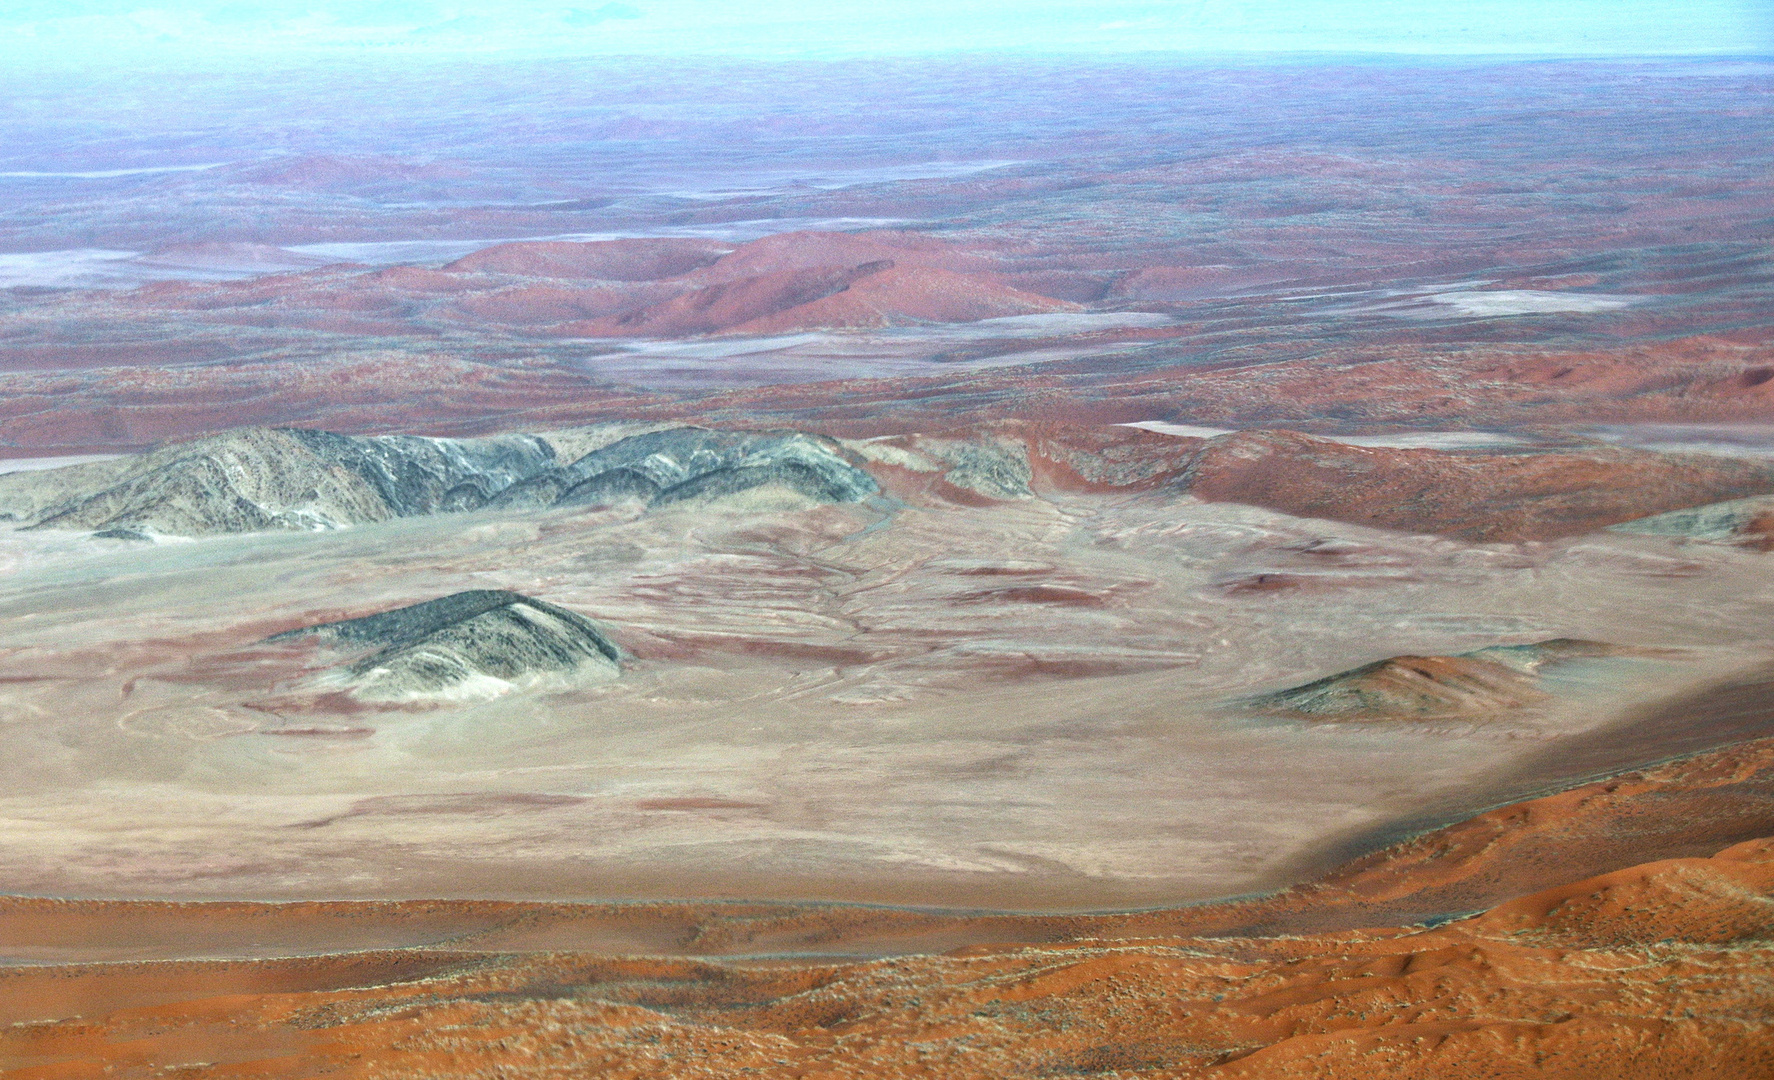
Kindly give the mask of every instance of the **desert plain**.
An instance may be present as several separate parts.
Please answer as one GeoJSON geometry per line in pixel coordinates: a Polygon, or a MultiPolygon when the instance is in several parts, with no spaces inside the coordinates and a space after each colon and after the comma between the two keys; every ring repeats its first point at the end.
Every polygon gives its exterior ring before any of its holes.
{"type": "Polygon", "coordinates": [[[1774,441],[1766,65],[1673,61],[1431,65],[710,67],[443,72],[371,95],[336,72],[151,91],[130,74],[36,112],[0,168],[0,591],[0,1060],[14,1076],[1749,1077],[1774,1074],[1774,646],[1774,441]],[[192,95],[176,125],[144,110],[155,96],[192,95]]]}

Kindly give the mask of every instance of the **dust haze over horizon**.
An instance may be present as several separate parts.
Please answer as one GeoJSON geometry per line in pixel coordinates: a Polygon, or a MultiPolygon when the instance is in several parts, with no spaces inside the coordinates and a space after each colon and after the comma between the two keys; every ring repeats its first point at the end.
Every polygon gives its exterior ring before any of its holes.
{"type": "Polygon", "coordinates": [[[1478,0],[1441,7],[1400,0],[1213,0],[1013,3],[1004,0],[958,5],[922,0],[843,5],[791,0],[741,6],[695,0],[477,2],[297,0],[201,0],[153,5],[140,0],[39,0],[0,7],[0,55],[15,64],[66,66],[156,59],[205,65],[250,58],[300,61],[331,56],[382,56],[394,59],[716,55],[787,59],[974,53],[1113,57],[1131,54],[1349,54],[1546,56],[1765,55],[1774,50],[1774,13],[1754,0],[1565,0],[1553,4],[1513,0],[1478,0]]]}

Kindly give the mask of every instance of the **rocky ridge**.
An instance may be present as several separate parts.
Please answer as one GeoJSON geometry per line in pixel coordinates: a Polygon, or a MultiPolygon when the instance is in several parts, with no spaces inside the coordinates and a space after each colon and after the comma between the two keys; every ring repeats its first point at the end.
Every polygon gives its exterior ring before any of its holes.
{"type": "Polygon", "coordinates": [[[498,508],[537,508],[560,505],[603,505],[632,498],[653,506],[731,496],[761,488],[775,488],[817,502],[858,502],[876,493],[877,487],[868,474],[846,462],[834,442],[798,432],[732,432],[685,427],[638,434],[590,452],[570,464],[538,472],[504,489],[486,504],[498,508]]]}
{"type": "Polygon", "coordinates": [[[0,517],[30,527],[191,536],[282,529],[331,529],[359,523],[454,511],[632,504],[650,508],[717,499],[751,510],[859,501],[882,492],[902,500],[974,505],[1020,501],[1055,492],[1140,492],[1260,506],[1291,515],[1487,543],[1557,539],[1627,522],[1627,530],[1755,543],[1774,526],[1774,463],[1751,459],[1606,447],[1441,450],[1360,445],[1283,429],[1238,431],[1209,438],[1163,434],[1127,427],[1005,421],[959,428],[842,441],[798,430],[732,431],[677,423],[624,421],[537,433],[461,439],[345,435],[295,429],[241,429],[111,461],[0,475],[0,517]]]}
{"type": "Polygon", "coordinates": [[[635,500],[649,506],[740,496],[822,502],[855,502],[875,494],[875,483],[832,441],[796,432],[727,432],[680,425],[635,433],[635,425],[617,424],[538,435],[516,434],[474,439],[443,439],[414,436],[353,436],[297,429],[242,429],[115,460],[0,476],[0,514],[27,527],[192,536],[277,530],[325,530],[404,517],[502,507],[596,506],[635,500]]]}

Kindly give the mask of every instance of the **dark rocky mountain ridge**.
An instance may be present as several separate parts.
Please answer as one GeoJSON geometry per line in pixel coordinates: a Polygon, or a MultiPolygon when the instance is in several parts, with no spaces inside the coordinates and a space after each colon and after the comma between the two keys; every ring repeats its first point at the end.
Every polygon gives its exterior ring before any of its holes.
{"type": "Polygon", "coordinates": [[[489,502],[493,507],[536,508],[555,505],[601,505],[633,498],[655,505],[733,494],[768,484],[782,485],[819,502],[856,502],[875,494],[878,488],[868,474],[844,461],[837,443],[800,432],[732,432],[698,428],[676,428],[633,436],[592,451],[568,465],[542,471],[504,489],[489,502]]]}
{"type": "Polygon", "coordinates": [[[1057,492],[1137,491],[1259,506],[1291,515],[1487,543],[1558,539],[1625,522],[1635,531],[1693,532],[1692,508],[1719,504],[1718,514],[1741,516],[1750,542],[1770,528],[1755,499],[1774,493],[1774,462],[1737,457],[1591,446],[1542,446],[1449,450],[1359,445],[1283,429],[1251,429],[1204,439],[1118,427],[1010,422],[846,441],[798,430],[724,430],[685,424],[627,421],[527,434],[451,439],[403,435],[354,436],[299,429],[244,428],[122,459],[0,475],[0,518],[20,526],[186,536],[277,530],[318,530],[435,513],[630,504],[646,509],[711,500],[750,510],[862,501],[882,493],[904,500],[986,505],[1057,492]],[[1688,513],[1665,519],[1635,520],[1669,511],[1688,513]]]}
{"type": "Polygon", "coordinates": [[[635,499],[650,506],[735,496],[765,486],[818,502],[857,502],[877,492],[874,481],[834,441],[797,432],[730,432],[683,426],[630,435],[621,424],[608,433],[582,429],[546,437],[521,433],[472,439],[444,439],[405,435],[353,436],[299,429],[241,429],[112,461],[0,476],[0,514],[29,527],[191,536],[276,530],[323,530],[404,517],[492,508],[545,508],[560,505],[606,505],[635,499]],[[572,448],[590,451],[564,460],[572,448]]]}

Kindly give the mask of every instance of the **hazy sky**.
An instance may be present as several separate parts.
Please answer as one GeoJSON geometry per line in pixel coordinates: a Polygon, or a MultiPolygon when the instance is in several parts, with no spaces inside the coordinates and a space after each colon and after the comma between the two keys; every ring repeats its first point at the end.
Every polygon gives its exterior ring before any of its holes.
{"type": "Polygon", "coordinates": [[[585,55],[721,53],[753,56],[907,54],[961,50],[1083,54],[1146,51],[1361,51],[1442,54],[1766,54],[1774,52],[1774,0],[1093,0],[749,0],[552,0],[465,0],[0,0],[0,52],[16,57],[78,62],[123,50],[217,55],[306,55],[351,52],[585,55]]]}

